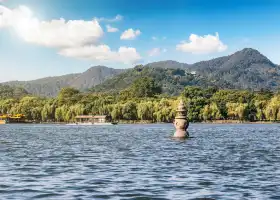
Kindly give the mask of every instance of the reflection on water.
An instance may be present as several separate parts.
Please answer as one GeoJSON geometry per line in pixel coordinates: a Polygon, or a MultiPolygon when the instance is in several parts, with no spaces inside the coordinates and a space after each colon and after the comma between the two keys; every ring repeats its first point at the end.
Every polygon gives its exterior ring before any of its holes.
{"type": "Polygon", "coordinates": [[[6,125],[0,127],[0,199],[199,199],[203,198],[214,199],[280,199],[280,139],[279,125],[216,125],[194,124],[190,126],[189,131],[192,138],[181,141],[170,139],[175,129],[171,125],[123,125],[103,127],[69,127],[62,125],[6,125]]]}

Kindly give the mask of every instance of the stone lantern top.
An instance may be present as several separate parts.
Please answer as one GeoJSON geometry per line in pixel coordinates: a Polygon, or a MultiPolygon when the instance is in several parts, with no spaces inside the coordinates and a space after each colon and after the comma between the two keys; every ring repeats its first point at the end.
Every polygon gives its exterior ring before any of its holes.
{"type": "Polygon", "coordinates": [[[182,112],[186,111],[186,108],[182,99],[181,99],[178,105],[177,110],[178,112],[182,112]]]}
{"type": "Polygon", "coordinates": [[[179,103],[176,112],[177,110],[177,113],[176,118],[179,119],[185,119],[186,117],[186,111],[187,111],[183,101],[182,98],[179,103]]]}

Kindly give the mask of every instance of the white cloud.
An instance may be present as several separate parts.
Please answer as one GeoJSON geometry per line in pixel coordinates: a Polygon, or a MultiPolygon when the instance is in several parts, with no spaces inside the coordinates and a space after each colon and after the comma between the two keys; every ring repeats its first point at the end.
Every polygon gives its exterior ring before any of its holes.
{"type": "MultiPolygon", "coordinates": [[[[58,53],[64,56],[78,58],[101,61],[115,62],[119,62],[127,64],[136,63],[141,60],[141,57],[135,48],[127,47],[121,47],[116,51],[112,51],[108,45],[98,45],[99,41],[103,35],[103,31],[97,19],[91,21],[77,20],[71,20],[67,21],[64,19],[45,21],[41,21],[35,17],[34,17],[32,12],[27,6],[20,6],[17,8],[12,10],[4,6],[0,6],[0,28],[12,28],[24,41],[48,47],[57,48],[58,53]]],[[[107,26],[107,31],[112,32],[117,31],[117,29],[109,26],[107,26]]],[[[114,18],[115,21],[123,18],[119,15],[114,18]]],[[[136,31],[135,34],[138,36],[140,31],[136,31]]]]}
{"type": "Polygon", "coordinates": [[[117,32],[120,31],[116,28],[109,25],[106,25],[107,31],[108,32],[117,32]]]}
{"type": "Polygon", "coordinates": [[[58,48],[75,46],[88,44],[91,43],[96,43],[101,38],[103,34],[103,30],[99,24],[96,20],[89,21],[77,20],[71,20],[67,21],[62,18],[57,20],[45,21],[41,21],[34,17],[31,10],[25,6],[20,6],[13,10],[11,10],[3,6],[0,6],[0,27],[10,27],[14,29],[18,35],[26,41],[32,43],[49,47],[56,47],[58,48]]]}
{"type": "Polygon", "coordinates": [[[222,41],[219,38],[219,36],[217,32],[215,36],[211,35],[199,36],[195,34],[191,34],[189,38],[189,42],[184,41],[177,45],[176,48],[179,51],[191,53],[196,54],[207,54],[217,52],[221,52],[226,50],[227,49],[227,45],[224,45],[222,41]]]}
{"type": "Polygon", "coordinates": [[[134,39],[141,34],[141,31],[139,30],[135,30],[134,32],[134,30],[130,28],[130,29],[127,30],[123,32],[120,38],[122,40],[132,40],[134,39]]]}
{"type": "Polygon", "coordinates": [[[64,56],[92,60],[103,61],[114,62],[118,62],[128,64],[133,64],[137,63],[141,60],[141,56],[138,53],[135,48],[127,47],[121,47],[116,51],[112,51],[109,46],[105,45],[99,45],[97,46],[92,45],[80,47],[73,48],[69,48],[63,49],[58,53],[64,56]]]}
{"type": "Polygon", "coordinates": [[[105,17],[99,18],[95,18],[98,20],[96,21],[102,22],[100,21],[111,22],[117,22],[123,20],[123,16],[122,16],[118,14],[119,15],[117,15],[113,18],[103,18],[105,17]]]}
{"type": "Polygon", "coordinates": [[[155,56],[157,56],[161,54],[162,53],[168,52],[167,51],[167,49],[155,48],[151,49],[148,53],[148,54],[150,57],[155,56]]]}

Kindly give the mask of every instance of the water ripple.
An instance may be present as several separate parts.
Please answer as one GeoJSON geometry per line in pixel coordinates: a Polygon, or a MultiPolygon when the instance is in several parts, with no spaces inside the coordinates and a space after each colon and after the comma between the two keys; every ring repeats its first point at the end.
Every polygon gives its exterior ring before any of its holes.
{"type": "Polygon", "coordinates": [[[69,127],[61,125],[6,125],[0,127],[0,199],[119,199],[189,199],[193,200],[204,199],[238,200],[243,199],[280,199],[280,138],[279,125],[252,125],[240,124],[236,125],[192,124],[189,131],[193,135],[191,139],[183,141],[174,140],[170,138],[174,130],[171,125],[122,125],[107,127],[69,127]]]}

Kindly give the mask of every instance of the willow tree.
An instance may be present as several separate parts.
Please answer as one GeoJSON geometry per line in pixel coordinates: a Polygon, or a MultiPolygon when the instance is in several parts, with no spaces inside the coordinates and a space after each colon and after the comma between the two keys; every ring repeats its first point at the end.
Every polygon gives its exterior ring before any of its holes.
{"type": "Polygon", "coordinates": [[[129,101],[123,105],[122,110],[122,115],[124,119],[129,120],[136,120],[137,118],[137,107],[136,103],[132,101],[129,101]]]}
{"type": "Polygon", "coordinates": [[[138,119],[143,120],[151,120],[153,119],[154,107],[153,103],[150,101],[146,102],[142,102],[137,105],[137,111],[138,119]]]}
{"type": "Polygon", "coordinates": [[[57,108],[56,107],[55,114],[55,119],[57,122],[61,122],[66,121],[64,122],[68,121],[68,117],[67,114],[69,107],[66,105],[62,105],[64,106],[61,106],[57,108]]]}
{"type": "Polygon", "coordinates": [[[26,96],[28,97],[23,97],[19,102],[19,103],[14,106],[17,107],[13,110],[13,114],[17,114],[19,113],[24,114],[27,119],[30,120],[40,120],[41,116],[41,111],[44,105],[45,101],[44,99],[38,97],[34,97],[26,96]]]}
{"type": "Polygon", "coordinates": [[[46,102],[42,109],[41,113],[42,121],[53,121],[55,118],[55,112],[57,105],[57,100],[52,98],[47,101],[46,102]]]}
{"type": "Polygon", "coordinates": [[[280,120],[280,96],[276,95],[278,96],[274,96],[268,103],[265,109],[265,115],[267,120],[273,121],[280,120]]]}
{"type": "Polygon", "coordinates": [[[122,119],[122,110],[123,106],[120,104],[116,104],[114,105],[113,106],[113,110],[112,108],[111,115],[113,120],[118,120],[122,119]]]}
{"type": "Polygon", "coordinates": [[[227,111],[227,115],[229,119],[235,119],[233,120],[237,119],[238,115],[237,116],[236,108],[238,104],[239,103],[227,103],[226,105],[227,111]]]}
{"type": "Polygon", "coordinates": [[[166,98],[162,98],[159,102],[155,102],[154,105],[154,113],[153,115],[154,121],[161,122],[170,122],[172,121],[174,116],[173,117],[174,112],[172,112],[172,101],[174,100],[170,100],[166,98]]]}
{"type": "Polygon", "coordinates": [[[238,119],[242,121],[246,119],[247,119],[248,116],[246,116],[246,112],[248,107],[248,104],[246,103],[239,103],[236,109],[237,116],[240,118],[238,119]]]}
{"type": "Polygon", "coordinates": [[[15,99],[2,99],[4,100],[0,100],[0,113],[4,114],[11,113],[11,111],[12,107],[16,105],[19,102],[15,99]]]}
{"type": "Polygon", "coordinates": [[[202,116],[204,120],[217,120],[222,118],[222,116],[218,107],[216,103],[212,103],[209,105],[205,105],[202,111],[202,116]]]}
{"type": "Polygon", "coordinates": [[[248,107],[248,104],[246,103],[228,103],[226,104],[228,116],[231,119],[245,120],[248,116],[246,116],[246,112],[248,107]]]}
{"type": "Polygon", "coordinates": [[[256,100],[255,99],[254,104],[256,108],[256,114],[257,120],[261,120],[261,121],[265,119],[265,110],[267,102],[268,101],[262,100],[256,100]]]}
{"type": "Polygon", "coordinates": [[[74,121],[76,116],[79,115],[80,115],[84,114],[84,110],[85,110],[84,106],[81,104],[77,104],[73,105],[68,108],[64,117],[65,121],[74,121]]]}
{"type": "Polygon", "coordinates": [[[31,116],[32,120],[38,121],[42,121],[42,117],[41,113],[43,108],[40,106],[35,107],[31,108],[31,116]]]}
{"type": "Polygon", "coordinates": [[[172,115],[170,115],[171,108],[169,107],[165,107],[161,109],[154,113],[154,117],[157,122],[171,122],[173,120],[172,115]]]}

